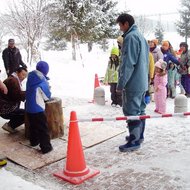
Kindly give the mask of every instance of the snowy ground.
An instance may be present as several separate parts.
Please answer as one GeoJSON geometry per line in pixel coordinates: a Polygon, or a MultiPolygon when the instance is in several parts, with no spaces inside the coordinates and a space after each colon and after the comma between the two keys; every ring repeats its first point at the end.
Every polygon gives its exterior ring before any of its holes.
{"type": "MultiPolygon", "coordinates": [[[[2,190],[23,190],[27,189],[38,190],[44,189],[55,190],[62,189],[99,190],[97,189],[106,190],[114,190],[119,189],[123,190],[130,189],[136,190],[145,189],[164,189],[168,190],[179,189],[186,190],[190,189],[190,184],[189,180],[190,172],[190,167],[189,163],[190,155],[190,140],[189,142],[190,130],[189,125],[190,121],[190,117],[171,117],[173,118],[151,119],[147,119],[145,142],[143,144],[140,150],[128,153],[120,153],[117,147],[125,142],[125,133],[93,147],[89,148],[84,151],[87,164],[91,167],[100,170],[101,173],[95,177],[78,186],[74,186],[56,178],[52,174],[57,171],[62,170],[65,164],[65,159],[40,169],[34,171],[30,171],[9,161],[7,166],[0,170],[0,181],[2,190]]],[[[123,116],[121,108],[111,108],[110,101],[109,87],[105,87],[106,97],[108,101],[105,106],[88,103],[93,98],[94,78],[96,72],[100,78],[104,75],[109,55],[109,52],[104,53],[100,50],[96,50],[91,53],[87,53],[86,50],[82,50],[82,55],[83,59],[76,62],[71,61],[71,54],[69,51],[59,52],[43,52],[42,58],[50,64],[50,75],[53,96],[61,97],[63,101],[63,110],[66,123],[68,126],[70,111],[75,110],[77,113],[78,118],[109,117],[123,116]]],[[[103,123],[111,126],[125,128],[126,125],[124,121],[120,121],[114,122],[112,121],[103,123]]],[[[167,113],[174,113],[174,99],[167,99],[167,113]]],[[[154,101],[147,106],[147,115],[154,115],[154,101]]],[[[100,127],[100,134],[103,122],[90,123],[85,123],[89,126],[95,125],[100,127]]],[[[188,98],[188,106],[190,101],[188,98]]]]}

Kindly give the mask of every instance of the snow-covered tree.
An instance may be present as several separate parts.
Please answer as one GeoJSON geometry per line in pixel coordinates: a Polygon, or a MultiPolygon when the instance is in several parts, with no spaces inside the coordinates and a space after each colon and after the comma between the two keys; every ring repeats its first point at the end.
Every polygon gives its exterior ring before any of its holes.
{"type": "Polygon", "coordinates": [[[73,59],[76,60],[76,44],[80,42],[81,43],[91,43],[99,41],[105,38],[111,37],[116,33],[116,29],[114,29],[115,22],[117,11],[116,13],[115,7],[116,3],[114,3],[110,0],[55,0],[55,3],[52,3],[50,7],[49,5],[51,21],[49,23],[49,35],[52,39],[54,38],[62,40],[66,39],[67,40],[72,42],[73,55],[73,59]]]}
{"type": "Polygon", "coordinates": [[[164,30],[162,26],[160,21],[158,21],[157,26],[156,26],[154,34],[155,34],[155,38],[158,39],[158,40],[159,45],[162,41],[164,37],[164,33],[163,35],[164,31],[164,30]]]}
{"type": "Polygon", "coordinates": [[[185,41],[187,42],[187,40],[190,36],[190,1],[188,0],[181,0],[181,4],[179,12],[180,14],[180,20],[176,23],[177,29],[178,32],[180,36],[185,37],[185,41]]]}
{"type": "Polygon", "coordinates": [[[67,42],[65,40],[61,40],[58,38],[50,38],[52,37],[48,38],[48,40],[46,41],[44,49],[47,50],[55,50],[59,51],[66,50],[67,48],[67,42]]]}
{"type": "Polygon", "coordinates": [[[38,49],[45,29],[47,25],[47,16],[48,16],[46,7],[47,3],[47,0],[21,0],[20,2],[16,1],[13,0],[12,4],[9,5],[9,12],[5,15],[3,16],[3,20],[6,24],[9,33],[16,37],[18,37],[25,50],[27,51],[27,61],[30,65],[34,56],[37,60],[34,61],[38,61],[40,58],[39,50],[38,49]]]}
{"type": "Polygon", "coordinates": [[[0,29],[1,27],[0,34],[0,53],[2,51],[3,39],[3,37],[6,33],[5,23],[1,20],[3,19],[0,19],[0,29]]]}
{"type": "Polygon", "coordinates": [[[147,35],[152,33],[153,31],[153,27],[151,21],[150,23],[150,19],[149,19],[144,15],[140,15],[142,16],[135,17],[135,22],[137,25],[139,30],[143,35],[147,35]]]}
{"type": "Polygon", "coordinates": [[[103,49],[104,53],[109,47],[109,45],[108,40],[104,39],[99,42],[97,43],[99,44],[101,49],[103,49]]]}

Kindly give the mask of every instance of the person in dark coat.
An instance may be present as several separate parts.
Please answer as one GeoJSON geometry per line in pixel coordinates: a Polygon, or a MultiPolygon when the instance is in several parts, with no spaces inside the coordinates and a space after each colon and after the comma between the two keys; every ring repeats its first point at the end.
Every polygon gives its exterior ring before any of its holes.
{"type": "Polygon", "coordinates": [[[180,45],[180,47],[182,51],[182,53],[180,57],[180,65],[179,70],[178,70],[181,75],[181,83],[185,91],[185,95],[188,97],[190,97],[190,50],[188,48],[188,44],[185,42],[181,42],[180,45]]]}
{"type": "Polygon", "coordinates": [[[8,93],[6,94],[0,92],[0,116],[5,119],[9,119],[10,121],[2,126],[3,129],[11,133],[15,133],[16,131],[15,129],[24,123],[24,118],[25,110],[20,108],[20,105],[21,101],[25,101],[25,91],[22,91],[21,84],[22,81],[26,78],[27,74],[27,69],[24,67],[19,67],[16,72],[12,73],[4,82],[8,90],[8,93]]]}
{"type": "Polygon", "coordinates": [[[8,42],[8,47],[4,49],[2,53],[2,57],[4,64],[5,69],[8,77],[20,67],[20,66],[23,67],[27,68],[26,64],[22,61],[22,59],[19,49],[15,47],[15,40],[13,39],[9,39],[8,42]]]}

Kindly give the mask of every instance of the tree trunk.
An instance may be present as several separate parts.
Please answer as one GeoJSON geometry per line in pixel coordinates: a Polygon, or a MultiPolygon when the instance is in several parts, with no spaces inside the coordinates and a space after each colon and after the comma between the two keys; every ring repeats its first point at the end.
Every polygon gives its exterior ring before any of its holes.
{"type": "Polygon", "coordinates": [[[73,34],[71,34],[71,38],[72,48],[72,60],[76,61],[76,42],[75,38],[73,34]]]}
{"type": "Polygon", "coordinates": [[[88,52],[91,52],[92,50],[93,43],[92,42],[88,42],[88,52]]]}
{"type": "Polygon", "coordinates": [[[106,39],[103,39],[103,46],[102,44],[103,48],[103,51],[106,52],[106,39]]]}
{"type": "MultiPolygon", "coordinates": [[[[64,135],[64,127],[63,123],[64,123],[62,107],[62,102],[60,98],[55,97],[50,100],[51,101],[46,102],[46,106],[45,111],[47,119],[48,127],[51,140],[52,139],[60,137],[64,135]]],[[[29,124],[28,119],[26,114],[25,119],[25,137],[28,138],[29,138],[29,124]]]]}

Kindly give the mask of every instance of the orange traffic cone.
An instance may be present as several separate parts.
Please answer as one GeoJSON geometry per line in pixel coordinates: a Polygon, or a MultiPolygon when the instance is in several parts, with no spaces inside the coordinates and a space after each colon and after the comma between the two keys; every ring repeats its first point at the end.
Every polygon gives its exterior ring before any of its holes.
{"type": "Polygon", "coordinates": [[[94,89],[100,86],[98,76],[96,73],[95,75],[94,88],[94,89]]]}
{"type": "Polygon", "coordinates": [[[79,184],[88,179],[100,173],[98,170],[91,169],[86,166],[86,161],[85,163],[84,155],[81,142],[80,135],[78,127],[78,123],[77,119],[76,112],[72,111],[70,116],[70,120],[69,133],[68,139],[67,156],[66,165],[63,171],[58,172],[53,174],[55,176],[60,178],[73,184],[79,184]]]}
{"type": "MultiPolygon", "coordinates": [[[[100,87],[99,78],[98,80],[98,76],[99,75],[95,74],[94,86],[94,90],[95,92],[95,88],[100,87]]],[[[93,100],[91,101],[88,102],[90,103],[94,103],[94,92],[93,95],[93,100]]]]}

